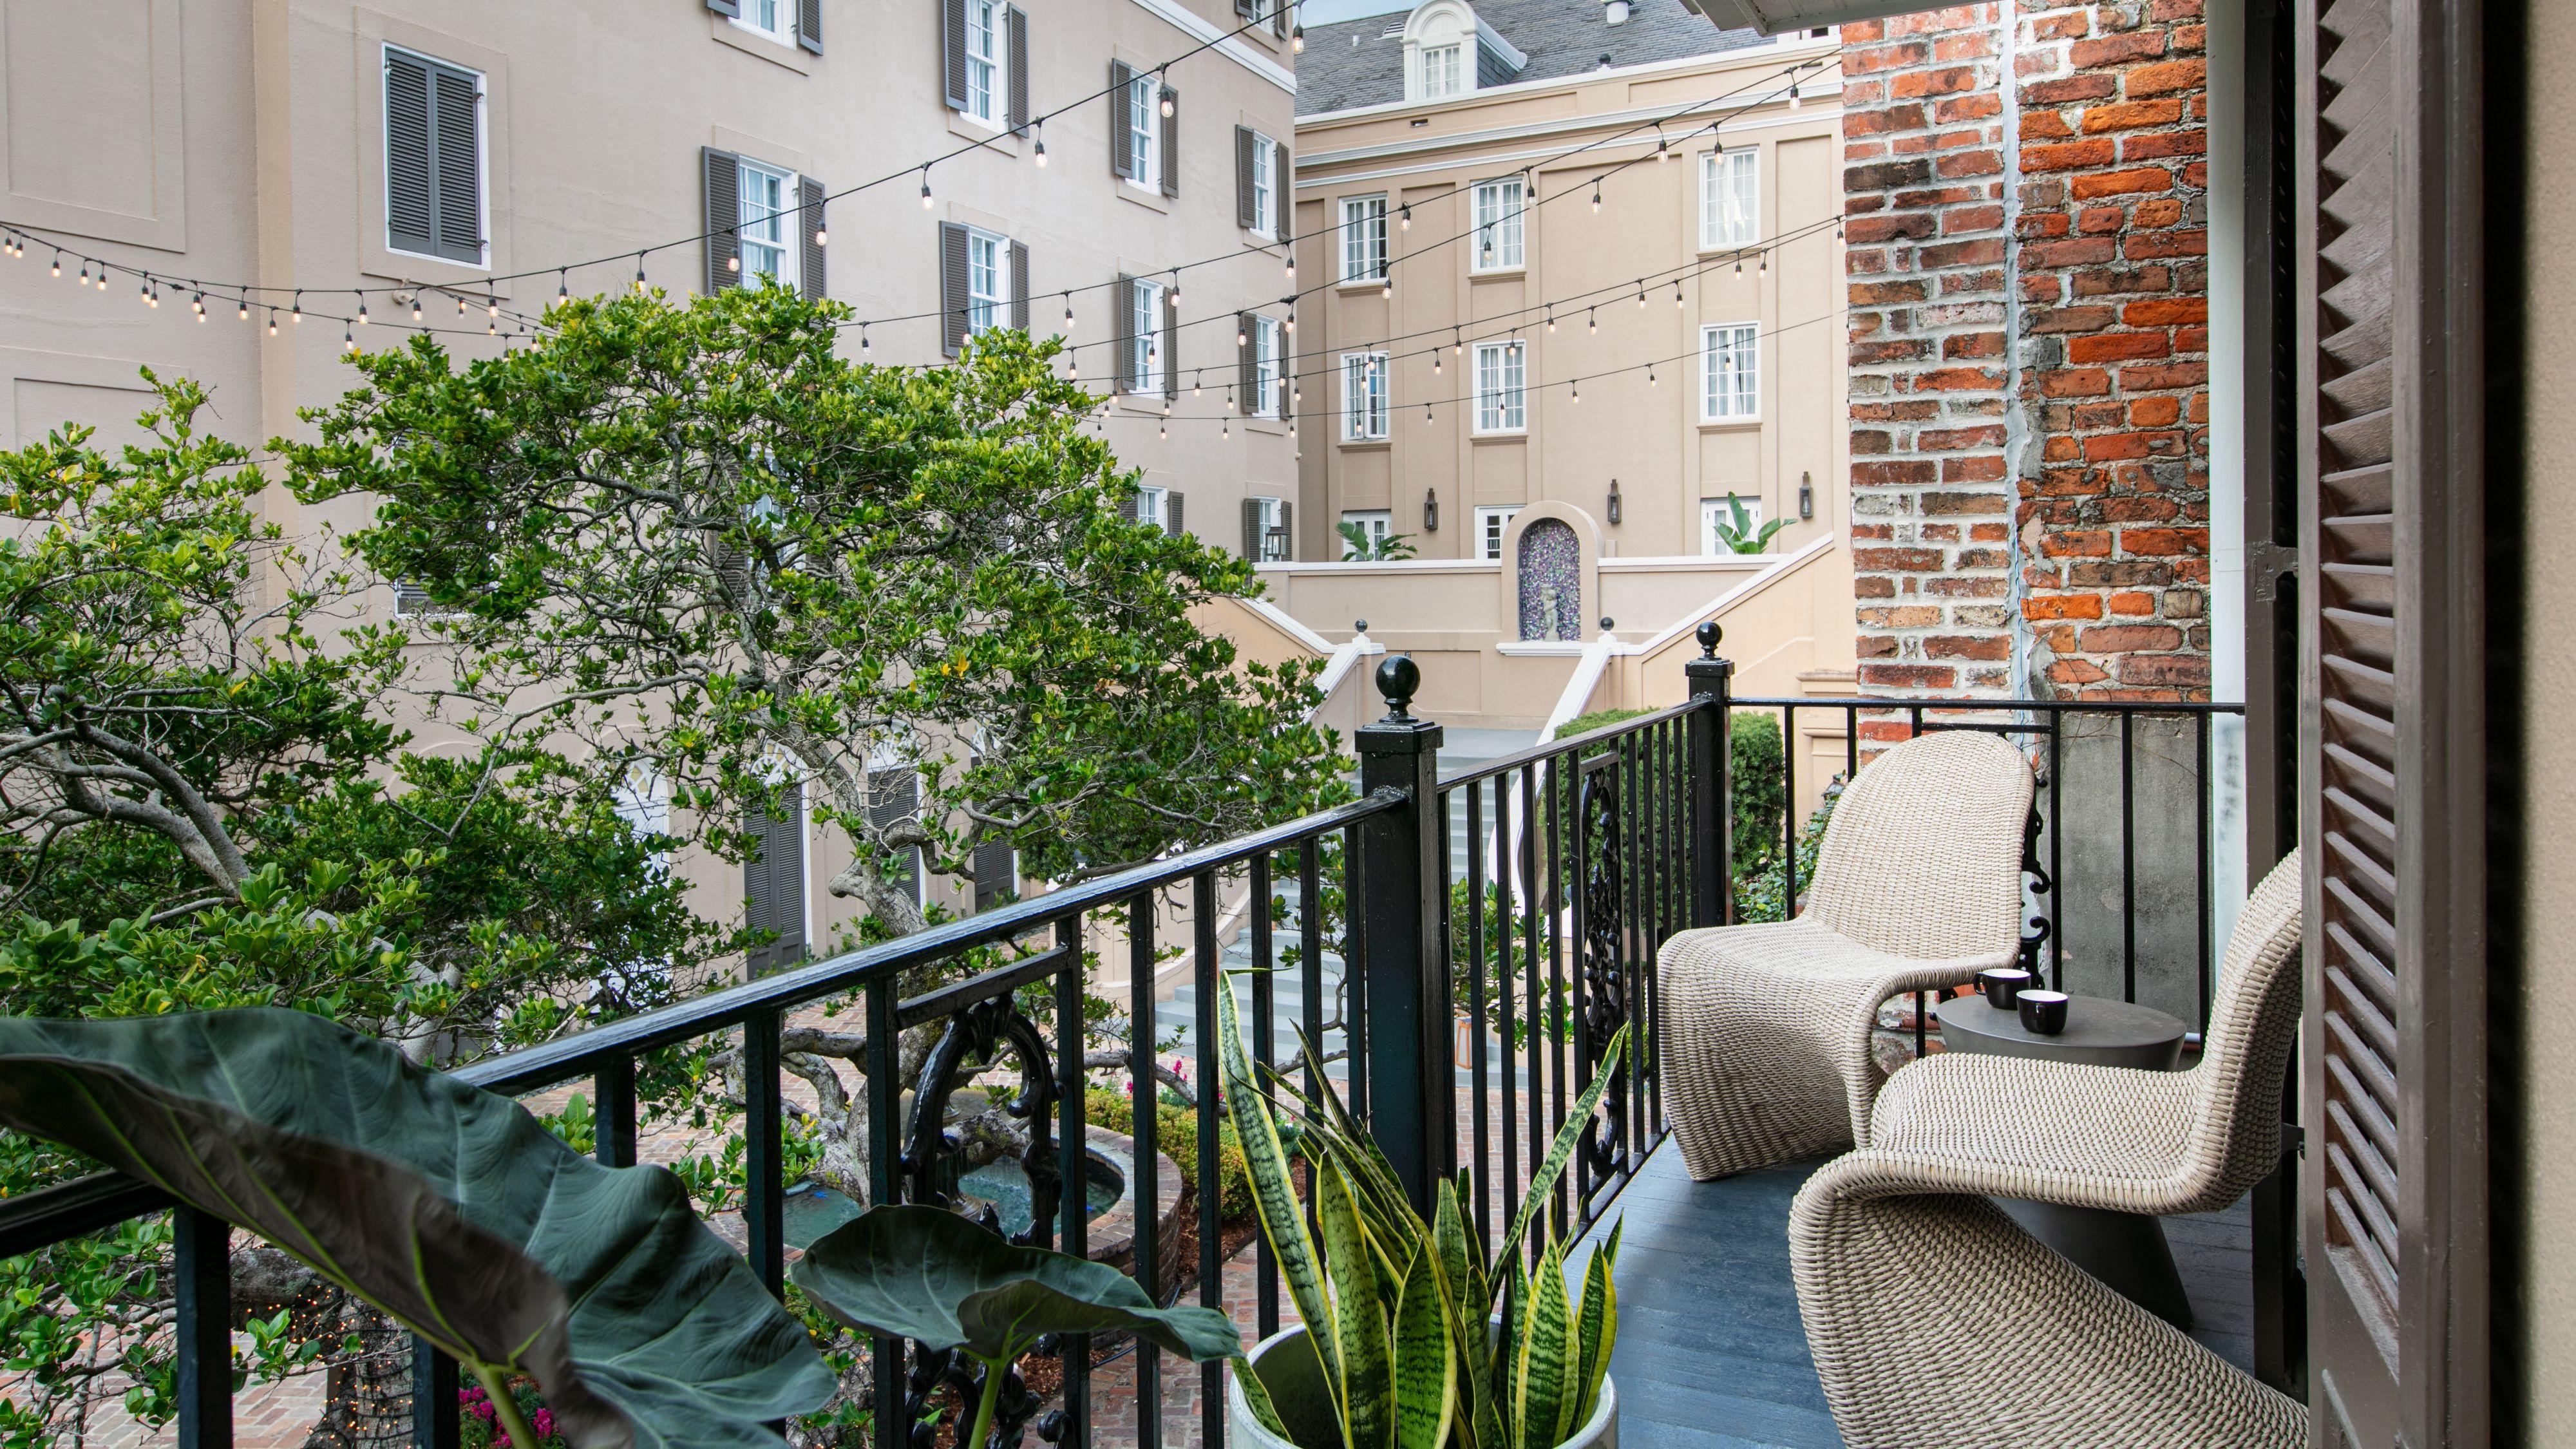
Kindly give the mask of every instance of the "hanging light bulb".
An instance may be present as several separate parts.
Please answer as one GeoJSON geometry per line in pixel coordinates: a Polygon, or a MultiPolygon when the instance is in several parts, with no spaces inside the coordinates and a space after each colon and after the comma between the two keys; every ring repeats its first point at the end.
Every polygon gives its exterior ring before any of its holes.
{"type": "Polygon", "coordinates": [[[647,285],[644,263],[644,253],[639,251],[637,259],[637,269],[634,281],[635,290],[640,293],[646,289],[647,285]]]}
{"type": "Polygon", "coordinates": [[[828,230],[827,221],[821,209],[818,207],[813,236],[815,246],[826,246],[828,242],[828,230]]]}
{"type": "Polygon", "coordinates": [[[1175,115],[1175,105],[1174,94],[1166,85],[1161,91],[1159,103],[1159,112],[1162,117],[1169,118],[1175,115]]]}
{"type": "Polygon", "coordinates": [[[1221,422],[1221,441],[1225,441],[1230,440],[1230,420],[1221,422]]]}
{"type": "Polygon", "coordinates": [[[487,288],[487,317],[497,319],[498,309],[496,292],[487,288]]]}
{"type": "Polygon", "coordinates": [[[1408,231],[1411,223],[1410,207],[1408,202],[1400,206],[1399,221],[1399,231],[1408,231]]]}
{"type": "Polygon", "coordinates": [[[411,309],[413,324],[420,324],[423,320],[423,314],[419,299],[415,297],[411,309]]]}
{"type": "Polygon", "coordinates": [[[1432,410],[1430,404],[1426,403],[1424,413],[1424,421],[1426,425],[1430,425],[1434,420],[1432,410]]]}
{"type": "Polygon", "coordinates": [[[1237,336],[1238,349],[1248,344],[1248,336],[1243,326],[1239,322],[1237,336]]]}
{"type": "Polygon", "coordinates": [[[1168,422],[1158,420],[1158,438],[1168,440],[1168,422]]]}
{"type": "Polygon", "coordinates": [[[1734,274],[1739,277],[1743,275],[1742,259],[1740,251],[1736,255],[1734,261],[1734,274]]]}
{"type": "Polygon", "coordinates": [[[1290,333],[1294,332],[1296,325],[1296,319],[1293,305],[1288,311],[1284,325],[1284,330],[1290,333]]]}
{"type": "Polygon", "coordinates": [[[569,299],[568,284],[568,269],[559,269],[559,280],[558,303],[568,303],[569,299]]]}
{"type": "Polygon", "coordinates": [[[1642,309],[1646,304],[1646,292],[1641,278],[1638,283],[1637,305],[1642,309]]]}
{"type": "Polygon", "coordinates": [[[1570,383],[1570,401],[1576,404],[1580,403],[1579,380],[1570,383]]]}
{"type": "Polygon", "coordinates": [[[493,319],[487,319],[487,336],[498,336],[497,321],[493,319]]]}
{"type": "Polygon", "coordinates": [[[466,300],[460,292],[455,297],[457,315],[461,318],[465,316],[467,307],[466,300]]]}
{"type": "Polygon", "coordinates": [[[1647,368],[1650,387],[1657,386],[1658,380],[1653,365],[1649,363],[1647,368]]]}
{"type": "Polygon", "coordinates": [[[1176,306],[1180,299],[1180,288],[1178,267],[1171,270],[1171,281],[1169,285],[1167,294],[1169,302],[1176,306]]]}
{"type": "Polygon", "coordinates": [[[1291,42],[1292,54],[1302,54],[1305,47],[1302,23],[1292,26],[1291,42]]]}
{"type": "Polygon", "coordinates": [[[1590,201],[1590,210],[1597,215],[1601,208],[1601,194],[1599,182],[1597,180],[1590,201]]]}
{"type": "Polygon", "coordinates": [[[344,352],[353,353],[357,350],[357,345],[354,340],[354,328],[344,324],[344,352]]]}
{"type": "Polygon", "coordinates": [[[60,253],[58,248],[55,252],[51,268],[51,275],[58,279],[60,275],[60,253]]]}
{"type": "Polygon", "coordinates": [[[1588,335],[1597,335],[1597,307],[1587,309],[1588,323],[1588,335]]]}
{"type": "Polygon", "coordinates": [[[303,316],[300,306],[300,289],[296,289],[293,301],[290,320],[292,324],[300,325],[303,316]]]}
{"type": "Polygon", "coordinates": [[[1203,374],[1194,371],[1192,391],[1192,396],[1196,398],[1202,395],[1203,387],[1203,374]]]}
{"type": "Polygon", "coordinates": [[[1546,328],[1548,332],[1553,333],[1557,324],[1553,323],[1552,306],[1548,310],[1546,321],[1546,328]]]}
{"type": "Polygon", "coordinates": [[[144,301],[147,306],[157,309],[158,303],[157,293],[148,278],[140,290],[144,301]]]}
{"type": "Polygon", "coordinates": [[[1767,249],[1758,254],[1757,272],[1763,274],[1767,274],[1767,249]]]}
{"type": "Polygon", "coordinates": [[[862,323],[861,330],[860,349],[863,355],[869,351],[871,346],[866,324],[862,323]]]}
{"type": "Polygon", "coordinates": [[[1075,329],[1075,319],[1073,310],[1070,304],[1070,295],[1068,291],[1062,294],[1064,304],[1063,331],[1069,337],[1075,329]]]}
{"type": "Polygon", "coordinates": [[[352,294],[358,297],[358,307],[355,321],[356,325],[367,325],[370,320],[363,292],[356,292],[352,294]]]}
{"type": "Polygon", "coordinates": [[[192,305],[193,309],[200,322],[204,319],[206,312],[202,291],[192,294],[192,305]]]}
{"type": "Polygon", "coordinates": [[[88,267],[86,258],[84,257],[78,281],[81,286],[86,287],[89,281],[88,267]]]}
{"type": "Polygon", "coordinates": [[[246,296],[239,300],[237,320],[249,320],[250,316],[246,296]]]}
{"type": "Polygon", "coordinates": [[[1436,376],[1442,375],[1443,359],[1437,353],[1435,348],[1433,352],[1434,372],[1436,376]]]}
{"type": "Polygon", "coordinates": [[[268,335],[274,337],[278,332],[275,309],[272,307],[268,309],[267,326],[268,335]]]}
{"type": "Polygon", "coordinates": [[[1685,304],[1682,288],[1678,277],[1674,286],[1674,303],[1677,309],[1683,308],[1685,304]]]}
{"type": "Polygon", "coordinates": [[[1296,264],[1292,248],[1284,257],[1284,268],[1285,278],[1288,283],[1293,285],[1295,281],[1296,264]]]}
{"type": "Polygon", "coordinates": [[[1044,168],[1047,163],[1047,154],[1042,132],[1043,119],[1032,121],[1032,130],[1034,141],[1034,149],[1033,162],[1039,168],[1044,168]]]}
{"type": "Polygon", "coordinates": [[[919,195],[922,207],[927,210],[934,205],[930,183],[930,168],[926,164],[922,169],[922,177],[919,195]]]}

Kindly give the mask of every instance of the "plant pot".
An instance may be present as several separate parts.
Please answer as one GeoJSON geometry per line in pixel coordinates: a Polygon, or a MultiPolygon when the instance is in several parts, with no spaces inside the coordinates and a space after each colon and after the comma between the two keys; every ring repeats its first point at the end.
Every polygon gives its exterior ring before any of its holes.
{"type": "MultiPolygon", "coordinates": [[[[1239,1449],[1301,1449],[1301,1445],[1327,1446],[1339,1443],[1338,1428],[1331,1422],[1321,1368],[1302,1326],[1286,1328],[1253,1348],[1250,1361],[1295,1440],[1282,1439],[1259,1425],[1235,1379],[1242,1366],[1233,1366],[1228,1375],[1229,1442],[1239,1449]]],[[[1605,1376],[1594,1414],[1558,1449],[1617,1449],[1617,1403],[1614,1383],[1605,1376]]]]}

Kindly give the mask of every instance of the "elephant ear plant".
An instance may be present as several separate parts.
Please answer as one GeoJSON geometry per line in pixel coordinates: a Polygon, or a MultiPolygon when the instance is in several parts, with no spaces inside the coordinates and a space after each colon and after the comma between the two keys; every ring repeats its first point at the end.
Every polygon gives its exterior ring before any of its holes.
{"type": "Polygon", "coordinates": [[[1320,1443],[1297,1439],[1279,1416],[1255,1373],[1239,1367],[1237,1377],[1265,1429],[1306,1449],[1554,1449],[1587,1423],[1598,1404],[1617,1330],[1616,1232],[1588,1259],[1578,1297],[1567,1290],[1564,1243],[1551,1236],[1541,1244],[1534,1272],[1525,1266],[1524,1244],[1602,1098],[1627,1040],[1625,1030],[1612,1040],[1593,1083],[1581,1094],[1533,1178],[1521,1208],[1491,1259],[1464,1216],[1469,1178],[1441,1182],[1430,1222],[1413,1210],[1388,1161],[1329,1089],[1307,1100],[1274,1072],[1262,1083],[1246,1050],[1233,993],[1217,992],[1220,1045],[1227,1094],[1250,1169],[1260,1224],[1314,1347],[1338,1436],[1320,1443]],[[1301,1119],[1321,1252],[1307,1230],[1266,1088],[1276,1088],[1301,1119]]]}
{"type": "Polygon", "coordinates": [[[1236,1325],[1220,1311],[1203,1307],[1159,1307],[1131,1278],[1104,1264],[1040,1248],[1015,1246],[990,1229],[945,1209],[913,1205],[879,1205],[815,1242],[792,1269],[796,1283],[829,1314],[861,1333],[912,1339],[930,1351],[961,1350],[982,1365],[985,1374],[970,1433],[955,1440],[960,1446],[985,1446],[1008,1367],[1050,1334],[1124,1331],[1198,1363],[1240,1355],[1236,1325]]]}
{"type": "Polygon", "coordinates": [[[506,1382],[516,1372],[533,1377],[560,1434],[579,1449],[779,1445],[763,1422],[820,1409],[835,1383],[805,1334],[735,1254],[694,1217],[679,1181],[661,1167],[605,1168],[554,1138],[515,1102],[409,1063],[395,1048],[308,1013],[261,1009],[89,1022],[0,1017],[0,1124],[80,1150],[200,1210],[258,1234],[457,1360],[484,1386],[514,1444],[538,1444],[506,1382]]]}

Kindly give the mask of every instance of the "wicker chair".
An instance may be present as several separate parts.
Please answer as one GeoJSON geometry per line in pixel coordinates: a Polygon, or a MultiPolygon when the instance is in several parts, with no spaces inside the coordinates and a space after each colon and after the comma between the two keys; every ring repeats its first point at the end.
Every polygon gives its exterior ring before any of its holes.
{"type": "Polygon", "coordinates": [[[1878,1007],[1894,995],[1966,984],[1982,969],[2010,964],[2019,948],[2022,848],[2034,779],[2019,750],[1995,734],[1955,729],[1925,734],[1889,750],[1857,774],[1832,815],[1801,913],[1789,922],[1704,929],[1676,934],[1660,952],[1662,1067],[1672,1125],[1689,1172],[1698,1181],[1868,1142],[1871,1102],[1880,1078],[1869,1047],[1878,1007]]]}
{"type": "Polygon", "coordinates": [[[1837,1424],[1851,1446],[2091,1446],[2107,1444],[2306,1446],[2307,1412],[2052,1252],[2004,1215],[1986,1194],[2142,1213],[2204,1212],[2229,1205],[2278,1161],[2280,1090],[2299,1022],[2300,867],[2295,852],[2255,890],[2231,938],[2201,1062],[2188,1072],[2161,1073],[1963,1054],[1934,1056],[1895,1073],[1877,1099],[1869,1147],[1828,1163],[1799,1192],[1789,1225],[1793,1268],[1810,1347],[1837,1424]]]}

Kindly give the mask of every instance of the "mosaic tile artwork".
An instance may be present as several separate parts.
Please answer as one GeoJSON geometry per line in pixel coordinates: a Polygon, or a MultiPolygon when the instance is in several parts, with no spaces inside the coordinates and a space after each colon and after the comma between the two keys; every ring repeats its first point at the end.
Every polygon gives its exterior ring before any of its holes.
{"type": "Polygon", "coordinates": [[[1579,641],[1582,637],[1582,601],[1580,595],[1580,546],[1572,526],[1559,519],[1542,519],[1528,526],[1519,539],[1518,606],[1521,639],[1579,641]]]}

